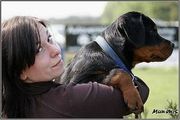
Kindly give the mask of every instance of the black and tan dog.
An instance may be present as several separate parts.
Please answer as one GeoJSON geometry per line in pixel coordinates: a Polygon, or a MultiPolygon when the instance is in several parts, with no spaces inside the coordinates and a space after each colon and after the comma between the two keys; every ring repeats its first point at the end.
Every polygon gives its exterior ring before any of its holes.
{"type": "MultiPolygon", "coordinates": [[[[173,50],[173,43],[163,38],[158,34],[156,24],[148,17],[138,12],[129,12],[122,15],[114,22],[105,29],[102,33],[100,39],[107,43],[113,50],[122,61],[122,62],[129,71],[137,64],[143,62],[163,61],[167,59],[171,54],[173,50]]],[[[61,78],[61,83],[67,84],[71,81],[75,81],[79,83],[83,83],[88,82],[93,80],[97,82],[104,83],[119,87],[123,93],[124,99],[127,103],[128,107],[135,110],[134,113],[139,113],[143,111],[143,104],[141,99],[138,93],[131,80],[131,76],[122,70],[118,71],[114,68],[120,68],[114,61],[111,56],[104,51],[96,41],[92,41],[92,42],[82,47],[80,50],[66,68],[61,78]],[[107,75],[112,77],[106,77],[107,75]]]]}

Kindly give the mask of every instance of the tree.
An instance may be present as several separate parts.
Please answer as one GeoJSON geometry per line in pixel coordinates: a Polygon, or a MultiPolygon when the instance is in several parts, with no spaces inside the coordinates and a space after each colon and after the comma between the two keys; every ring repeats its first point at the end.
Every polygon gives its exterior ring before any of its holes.
{"type": "Polygon", "coordinates": [[[178,19],[178,2],[176,1],[144,1],[132,1],[134,2],[126,1],[114,1],[112,2],[108,2],[101,17],[101,22],[104,24],[108,24],[115,20],[117,18],[121,15],[127,12],[132,11],[136,11],[141,12],[150,17],[154,19],[156,19],[168,21],[177,21],[178,19]]]}

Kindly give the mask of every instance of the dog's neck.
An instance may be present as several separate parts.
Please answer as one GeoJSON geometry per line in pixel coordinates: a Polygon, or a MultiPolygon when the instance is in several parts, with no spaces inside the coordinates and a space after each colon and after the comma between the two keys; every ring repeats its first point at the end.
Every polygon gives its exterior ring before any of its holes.
{"type": "Polygon", "coordinates": [[[136,65],[133,65],[133,57],[134,55],[133,50],[133,46],[129,43],[126,42],[122,51],[118,50],[117,53],[123,54],[122,55],[124,58],[128,67],[131,69],[136,65]]]}
{"type": "Polygon", "coordinates": [[[127,62],[129,61],[126,62],[126,59],[123,54],[120,54],[123,52],[118,52],[117,49],[113,50],[115,49],[112,49],[116,47],[111,45],[113,44],[111,44],[106,40],[102,37],[100,36],[98,36],[95,41],[96,41],[106,54],[107,54],[114,60],[115,64],[126,71],[127,71],[131,73],[131,69],[130,64],[129,66],[127,62]]]}
{"type": "Polygon", "coordinates": [[[107,40],[108,43],[113,49],[119,57],[120,59],[121,57],[121,59],[128,69],[130,70],[134,67],[133,62],[133,52],[128,49],[132,47],[127,45],[129,44],[126,45],[125,43],[124,48],[122,48],[118,46],[118,47],[114,44],[113,44],[112,40],[107,40]]]}

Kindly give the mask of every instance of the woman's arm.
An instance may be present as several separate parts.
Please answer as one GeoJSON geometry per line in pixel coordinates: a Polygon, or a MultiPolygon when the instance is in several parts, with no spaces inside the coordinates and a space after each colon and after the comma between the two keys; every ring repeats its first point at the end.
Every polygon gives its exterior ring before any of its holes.
{"type": "Polygon", "coordinates": [[[124,102],[122,94],[119,90],[112,87],[94,82],[90,82],[86,84],[77,84],[73,86],[73,85],[68,86],[70,96],[68,98],[73,100],[69,103],[72,105],[72,110],[75,117],[89,117],[100,118],[98,117],[105,118],[113,118],[115,117],[120,118],[123,116],[128,114],[129,112],[127,105],[124,102]]]}
{"type": "MultiPolygon", "coordinates": [[[[81,117],[96,117],[94,118],[101,117],[107,117],[112,118],[117,117],[121,117],[123,116],[131,113],[128,108],[126,104],[124,103],[124,99],[121,91],[112,87],[94,82],[90,82],[86,84],[71,84],[67,87],[67,91],[69,91],[69,99],[71,100],[70,104],[72,107],[72,114],[73,112],[74,116],[81,117]]],[[[147,98],[149,91],[148,87],[145,84],[145,83],[140,80],[138,80],[134,83],[138,86],[138,89],[140,92],[141,97],[143,101],[143,104],[147,99],[147,98]]]]}
{"type": "MultiPolygon", "coordinates": [[[[128,108],[126,104],[124,103],[124,99],[121,91],[111,86],[109,86],[94,82],[88,82],[90,83],[78,84],[74,84],[72,83],[67,86],[63,85],[60,85],[54,88],[52,88],[46,93],[40,97],[39,101],[40,107],[37,107],[37,105],[35,105],[34,114],[35,117],[50,117],[50,118],[54,117],[59,118],[57,117],[70,118],[68,117],[75,118],[120,118],[131,113],[128,108]]],[[[146,101],[148,96],[149,90],[145,83],[140,81],[141,80],[137,80],[135,84],[138,86],[143,103],[146,101]]]]}

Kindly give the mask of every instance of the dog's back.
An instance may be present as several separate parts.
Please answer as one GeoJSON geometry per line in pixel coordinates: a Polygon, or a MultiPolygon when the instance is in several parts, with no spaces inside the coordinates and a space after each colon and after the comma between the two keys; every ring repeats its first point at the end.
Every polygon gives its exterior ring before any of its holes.
{"type": "Polygon", "coordinates": [[[63,74],[61,77],[61,81],[59,81],[63,84],[67,84],[71,81],[74,81],[78,83],[85,83],[91,81],[102,82],[102,81],[108,74],[111,69],[115,68],[115,64],[113,62],[102,50],[96,42],[93,41],[88,44],[82,47],[79,51],[74,57],[71,62],[67,65],[63,74]]]}

